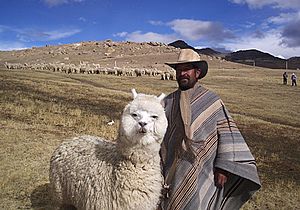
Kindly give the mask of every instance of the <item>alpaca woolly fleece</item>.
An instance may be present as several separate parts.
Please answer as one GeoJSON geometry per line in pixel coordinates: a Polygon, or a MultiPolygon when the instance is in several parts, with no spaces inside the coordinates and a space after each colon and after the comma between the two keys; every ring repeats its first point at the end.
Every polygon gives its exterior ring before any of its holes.
{"type": "Polygon", "coordinates": [[[167,128],[167,121],[163,106],[161,105],[164,95],[157,97],[152,95],[138,94],[132,89],[134,99],[124,109],[121,117],[118,137],[115,142],[108,141],[102,138],[91,136],[82,136],[63,142],[54,152],[50,161],[50,184],[52,197],[57,208],[74,206],[78,209],[96,209],[113,210],[120,209],[124,210],[135,209],[156,209],[160,198],[163,181],[160,165],[160,159],[159,152],[161,143],[167,128]]]}

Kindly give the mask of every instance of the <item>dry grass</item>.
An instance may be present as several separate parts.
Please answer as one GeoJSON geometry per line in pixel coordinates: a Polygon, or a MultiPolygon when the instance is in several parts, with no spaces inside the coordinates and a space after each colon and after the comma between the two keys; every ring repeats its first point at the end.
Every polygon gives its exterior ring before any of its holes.
{"type": "MultiPolygon", "coordinates": [[[[24,71],[14,71],[0,70],[0,139],[1,143],[0,152],[0,209],[51,209],[51,205],[47,191],[48,181],[49,159],[55,147],[64,139],[79,135],[86,134],[101,136],[113,140],[117,134],[119,116],[124,106],[131,98],[129,90],[134,87],[140,92],[158,94],[162,92],[169,93],[177,87],[176,81],[162,81],[157,78],[136,78],[94,75],[68,75],[60,73],[24,71]],[[106,124],[112,119],[116,122],[112,127],[106,124]]],[[[245,205],[243,209],[298,209],[300,202],[300,114],[299,109],[300,91],[299,87],[281,86],[281,70],[250,69],[211,69],[208,75],[202,82],[204,86],[216,92],[221,96],[240,128],[257,160],[259,171],[263,186],[261,190],[245,205]]]]}

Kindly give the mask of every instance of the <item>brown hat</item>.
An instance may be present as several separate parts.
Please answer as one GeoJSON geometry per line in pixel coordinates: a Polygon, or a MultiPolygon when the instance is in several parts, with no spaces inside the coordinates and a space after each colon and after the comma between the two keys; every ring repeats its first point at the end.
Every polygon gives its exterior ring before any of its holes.
{"type": "Polygon", "coordinates": [[[193,50],[191,49],[181,49],[180,52],[177,62],[174,62],[164,63],[176,70],[176,66],[179,64],[183,64],[188,63],[195,65],[200,69],[201,69],[201,73],[199,77],[199,79],[204,78],[207,73],[208,69],[208,65],[206,61],[202,60],[201,59],[199,54],[193,50]]]}

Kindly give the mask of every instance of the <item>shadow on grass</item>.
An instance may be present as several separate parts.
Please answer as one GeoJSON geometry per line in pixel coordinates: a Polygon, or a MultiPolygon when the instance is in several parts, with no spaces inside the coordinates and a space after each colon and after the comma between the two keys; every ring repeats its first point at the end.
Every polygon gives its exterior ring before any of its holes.
{"type": "MultiPolygon", "coordinates": [[[[51,199],[50,192],[50,185],[49,183],[38,186],[32,193],[31,196],[31,208],[35,210],[57,210],[57,209],[54,205],[51,199]]],[[[75,210],[77,209],[73,206],[71,205],[62,205],[62,206],[58,208],[61,210],[75,210]]]]}
{"type": "Polygon", "coordinates": [[[32,193],[30,198],[31,200],[31,208],[35,210],[53,209],[53,207],[50,194],[49,191],[49,183],[45,183],[47,184],[40,185],[34,189],[32,193]]]}

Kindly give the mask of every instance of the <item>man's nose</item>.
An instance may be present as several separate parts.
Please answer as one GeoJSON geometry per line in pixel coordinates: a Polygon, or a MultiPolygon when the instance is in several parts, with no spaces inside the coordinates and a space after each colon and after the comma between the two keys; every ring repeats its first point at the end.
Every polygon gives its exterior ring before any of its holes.
{"type": "Polygon", "coordinates": [[[180,71],[180,76],[186,75],[187,73],[187,71],[180,71]]]}

